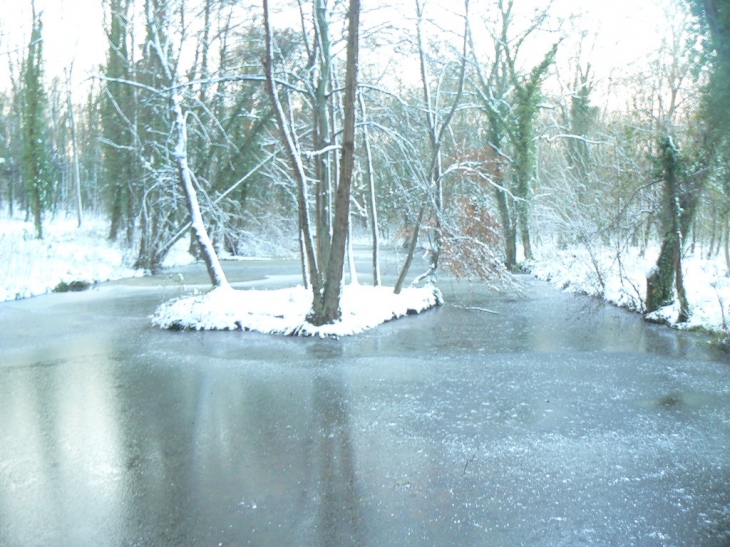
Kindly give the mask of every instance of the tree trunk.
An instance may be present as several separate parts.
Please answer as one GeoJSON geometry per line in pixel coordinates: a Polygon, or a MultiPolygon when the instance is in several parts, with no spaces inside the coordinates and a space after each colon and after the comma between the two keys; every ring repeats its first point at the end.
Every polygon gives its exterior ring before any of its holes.
{"type": "Polygon", "coordinates": [[[663,180],[663,190],[661,214],[664,234],[660,255],[655,266],[647,277],[646,313],[651,313],[673,302],[675,288],[680,307],[678,322],[684,322],[688,320],[690,312],[684,285],[682,266],[683,241],[688,232],[697,207],[703,182],[702,178],[694,177],[689,180],[680,180],[679,169],[679,152],[669,136],[660,138],[659,149],[663,180]]]}
{"type": "Polygon", "coordinates": [[[318,260],[323,265],[329,262],[330,245],[332,240],[331,205],[332,186],[331,181],[332,176],[329,162],[330,152],[320,152],[329,146],[330,130],[330,124],[335,122],[328,114],[328,100],[331,66],[329,30],[326,8],[322,0],[315,0],[315,7],[314,20],[319,46],[319,76],[316,83],[313,126],[314,130],[313,140],[316,154],[314,158],[316,184],[315,199],[315,206],[316,218],[315,225],[318,260]]]}
{"type": "Polygon", "coordinates": [[[366,172],[368,180],[368,195],[370,214],[370,224],[372,240],[372,263],[373,285],[378,286],[382,285],[379,252],[379,233],[377,207],[377,201],[371,148],[367,123],[367,115],[363,96],[359,94],[359,98],[362,115],[363,133],[366,155],[366,172]]]}
{"type": "Polygon", "coordinates": [[[355,131],[355,106],[357,87],[357,71],[358,67],[360,0],[350,0],[347,51],[344,106],[344,121],[340,170],[334,205],[334,217],[332,229],[332,241],[322,297],[321,299],[315,295],[312,312],[308,318],[309,322],[316,326],[333,323],[341,318],[340,301],[344,268],[344,259],[349,223],[349,212],[352,176],[354,167],[355,131]]]}
{"type": "Polygon", "coordinates": [[[70,79],[69,77],[68,105],[69,127],[71,132],[73,149],[73,159],[74,177],[76,196],[77,220],[77,227],[81,227],[83,219],[80,174],[77,136],[76,132],[72,99],[70,87],[70,79]]]}
{"type": "Polygon", "coordinates": [[[651,313],[674,302],[674,284],[677,271],[682,267],[678,263],[681,256],[681,246],[679,198],[679,182],[677,178],[677,161],[678,151],[669,136],[665,136],[660,139],[658,147],[661,162],[663,182],[661,215],[664,234],[660,254],[655,266],[647,277],[646,313],[651,313]]]}
{"type": "Polygon", "coordinates": [[[678,255],[675,262],[676,266],[675,281],[678,301],[680,306],[677,322],[680,323],[684,323],[689,320],[690,312],[690,308],[685,289],[684,283],[682,263],[682,253],[681,248],[678,251],[678,255]]]}
{"type": "Polygon", "coordinates": [[[646,313],[650,313],[670,304],[674,301],[674,282],[677,269],[676,262],[676,257],[678,254],[678,245],[675,237],[665,237],[662,244],[658,260],[656,265],[650,272],[647,277],[646,313]]]}
{"type": "Polygon", "coordinates": [[[724,238],[723,247],[726,267],[727,271],[727,275],[730,275],[730,225],[728,221],[729,218],[727,214],[724,219],[724,238]]]}
{"type": "Polygon", "coordinates": [[[318,262],[311,230],[308,204],[307,179],[299,150],[292,129],[289,125],[275,85],[273,63],[273,57],[274,43],[270,25],[268,0],[263,0],[264,21],[266,44],[266,54],[264,60],[264,66],[266,78],[266,88],[274,107],[274,111],[285,147],[288,161],[293,171],[297,189],[298,219],[299,223],[300,237],[303,243],[303,257],[306,261],[305,275],[307,275],[312,288],[313,304],[322,298],[323,276],[320,263],[318,262]]]}
{"type": "Polygon", "coordinates": [[[717,215],[717,211],[714,206],[711,212],[712,221],[710,231],[710,237],[709,246],[708,250],[706,254],[706,259],[708,260],[712,258],[713,250],[715,245],[716,233],[716,227],[717,221],[716,219],[717,215]]]}
{"type": "Polygon", "coordinates": [[[213,287],[229,286],[226,277],[204,224],[201,213],[196,191],[193,185],[187,158],[187,129],[185,116],[182,110],[180,96],[173,90],[172,95],[172,102],[175,121],[177,141],[175,148],[175,159],[178,169],[178,174],[186,199],[191,220],[192,228],[213,287]]]}
{"type": "Polygon", "coordinates": [[[533,258],[530,235],[529,224],[529,220],[530,216],[527,204],[523,203],[518,206],[518,216],[520,227],[521,240],[523,247],[523,251],[525,260],[532,260],[533,258]]]}
{"type": "Polygon", "coordinates": [[[143,211],[140,217],[140,224],[139,229],[140,237],[140,241],[137,259],[134,266],[137,269],[149,270],[149,259],[148,261],[149,254],[148,243],[149,239],[148,234],[148,220],[143,207],[143,211]]]}
{"type": "Polygon", "coordinates": [[[419,232],[426,206],[422,205],[410,240],[405,262],[400,272],[394,288],[394,294],[400,294],[413,258],[418,239],[419,232]]]}
{"type": "MultiPolygon", "coordinates": [[[[516,232],[509,205],[507,191],[495,187],[495,192],[497,199],[503,233],[505,249],[505,267],[511,271],[515,269],[516,265],[516,232]]],[[[506,181],[500,181],[503,183],[506,181]]]]}
{"type": "Polygon", "coordinates": [[[176,139],[174,151],[174,157],[178,172],[178,177],[185,196],[192,228],[213,287],[230,287],[204,224],[188,161],[187,146],[188,140],[186,120],[182,107],[182,98],[176,85],[178,81],[166,55],[166,50],[161,39],[151,2],[147,0],[146,7],[148,29],[151,41],[151,45],[157,56],[169,88],[169,101],[173,116],[174,132],[176,139]]]}
{"type": "Polygon", "coordinates": [[[117,186],[114,191],[111,197],[110,212],[110,226],[108,239],[112,241],[116,241],[121,223],[122,219],[122,212],[123,194],[117,186]]]}
{"type": "Polygon", "coordinates": [[[307,251],[307,247],[304,240],[304,231],[301,226],[299,226],[298,233],[298,241],[300,252],[300,258],[302,273],[303,281],[303,285],[305,289],[310,289],[310,274],[308,266],[307,251]]]}
{"type": "Polygon", "coordinates": [[[8,190],[8,210],[9,218],[12,219],[14,215],[14,206],[15,196],[14,192],[15,182],[15,178],[12,174],[9,179],[8,190]]]}
{"type": "Polygon", "coordinates": [[[348,225],[347,251],[348,261],[348,267],[350,274],[350,283],[354,285],[359,285],[359,280],[357,272],[356,267],[354,252],[354,247],[352,239],[352,224],[351,219],[348,225]]]}

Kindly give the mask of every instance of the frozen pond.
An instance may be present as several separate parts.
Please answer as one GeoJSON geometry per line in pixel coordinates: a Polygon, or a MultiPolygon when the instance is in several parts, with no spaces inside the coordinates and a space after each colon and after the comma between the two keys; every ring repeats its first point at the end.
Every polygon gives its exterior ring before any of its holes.
{"type": "MultiPolygon", "coordinates": [[[[526,278],[524,296],[492,294],[479,286],[442,281],[447,306],[342,340],[276,338],[252,333],[183,333],[152,330],[147,318],[158,304],[181,290],[165,276],[108,284],[84,293],[58,294],[0,305],[0,545],[5,547],[58,546],[461,546],[670,546],[707,547],[730,546],[730,366],[726,357],[709,349],[702,338],[643,323],[639,317],[584,298],[566,295],[526,278]]],[[[225,264],[234,282],[255,279],[270,271],[279,275],[268,281],[248,284],[262,287],[296,283],[297,263],[273,261],[225,264]]],[[[203,279],[199,266],[184,271],[188,284],[203,279]]]]}

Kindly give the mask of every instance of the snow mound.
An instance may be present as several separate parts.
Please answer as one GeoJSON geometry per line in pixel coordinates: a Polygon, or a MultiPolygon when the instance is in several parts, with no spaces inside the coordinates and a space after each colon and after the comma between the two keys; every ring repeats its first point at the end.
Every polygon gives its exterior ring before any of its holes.
{"type": "MultiPolygon", "coordinates": [[[[617,261],[615,249],[603,247],[594,248],[592,256],[585,248],[573,247],[565,250],[551,249],[530,264],[530,273],[537,278],[548,281],[564,291],[597,297],[615,305],[641,313],[645,313],[646,278],[655,270],[660,247],[655,245],[642,254],[635,248],[622,250],[622,261],[617,261]]],[[[723,258],[703,258],[702,253],[687,253],[683,260],[685,288],[690,308],[690,317],[688,322],[679,323],[679,305],[675,303],[645,316],[647,320],[686,330],[699,329],[727,336],[730,317],[730,274],[723,258]]]]}
{"type": "Polygon", "coordinates": [[[84,220],[83,226],[78,228],[76,219],[58,219],[44,223],[44,240],[36,240],[33,224],[16,218],[0,218],[0,302],[45,294],[64,284],[69,285],[80,283],[91,285],[104,281],[130,277],[141,276],[143,272],[131,268],[126,264],[124,251],[120,245],[108,241],[106,236],[108,221],[91,217],[84,220]]]}
{"type": "Polygon", "coordinates": [[[162,304],[151,317],[152,324],[165,329],[196,330],[242,330],[273,334],[330,337],[337,337],[356,334],[391,320],[408,315],[413,315],[442,304],[443,300],[440,292],[436,287],[405,288],[396,296],[392,288],[355,285],[345,285],[341,299],[342,319],[336,323],[317,327],[305,321],[311,307],[312,298],[311,291],[301,286],[276,290],[239,290],[228,287],[216,288],[206,293],[184,296],[162,304]]]}

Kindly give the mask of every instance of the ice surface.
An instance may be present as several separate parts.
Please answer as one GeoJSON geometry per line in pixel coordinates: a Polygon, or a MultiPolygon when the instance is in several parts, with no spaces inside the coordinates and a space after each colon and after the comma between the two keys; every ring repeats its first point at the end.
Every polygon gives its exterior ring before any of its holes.
{"type": "MultiPolygon", "coordinates": [[[[0,545],[95,547],[99,545],[279,545],[316,546],[563,547],[578,545],[656,547],[716,547],[730,540],[730,372],[725,354],[714,352],[699,335],[667,329],[595,299],[572,296],[523,276],[521,294],[494,294],[480,285],[459,284],[442,275],[445,306],[340,340],[262,335],[254,332],[176,332],[149,327],[149,315],[176,290],[163,275],[156,279],[135,279],[86,293],[53,295],[2,304],[0,330],[0,545]]],[[[271,272],[278,264],[229,263],[229,276],[236,282],[256,268],[271,272]]],[[[298,261],[278,265],[278,279],[250,283],[279,287],[300,271],[298,261]]],[[[205,268],[184,268],[185,280],[205,279],[205,268]]]]}

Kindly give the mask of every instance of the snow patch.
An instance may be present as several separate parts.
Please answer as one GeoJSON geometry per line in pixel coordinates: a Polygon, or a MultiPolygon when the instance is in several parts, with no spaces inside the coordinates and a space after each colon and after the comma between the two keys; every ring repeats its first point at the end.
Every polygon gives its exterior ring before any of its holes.
{"type": "Polygon", "coordinates": [[[228,287],[216,288],[206,293],[184,296],[162,304],[151,317],[153,325],[168,329],[214,330],[245,330],[274,334],[328,337],[336,337],[356,334],[402,316],[416,314],[444,303],[440,291],[434,287],[405,288],[396,296],[392,288],[355,285],[345,285],[341,299],[342,319],[336,323],[317,327],[307,322],[306,317],[311,309],[312,291],[301,286],[276,290],[239,290],[228,287]]]}
{"type": "MultiPolygon", "coordinates": [[[[616,260],[616,250],[608,248],[594,249],[592,257],[585,248],[575,247],[563,250],[553,249],[543,251],[540,257],[529,264],[529,272],[536,277],[550,282],[564,291],[598,297],[615,305],[641,313],[645,312],[646,277],[655,271],[659,247],[649,248],[642,256],[636,248],[622,250],[621,261],[616,260]]],[[[723,259],[716,257],[705,259],[700,252],[683,257],[683,264],[685,287],[690,307],[690,319],[684,323],[678,323],[679,308],[676,303],[647,315],[645,319],[681,329],[699,329],[727,335],[727,323],[730,319],[730,278],[723,259]]]]}
{"type": "Polygon", "coordinates": [[[110,242],[106,237],[108,222],[102,219],[90,217],[84,219],[82,227],[78,228],[76,219],[57,219],[43,224],[44,240],[36,239],[33,224],[19,219],[6,217],[0,219],[0,302],[44,294],[52,291],[62,283],[69,285],[75,282],[82,282],[90,284],[116,279],[141,276],[143,272],[130,268],[125,261],[125,254],[120,245],[110,242]]]}

